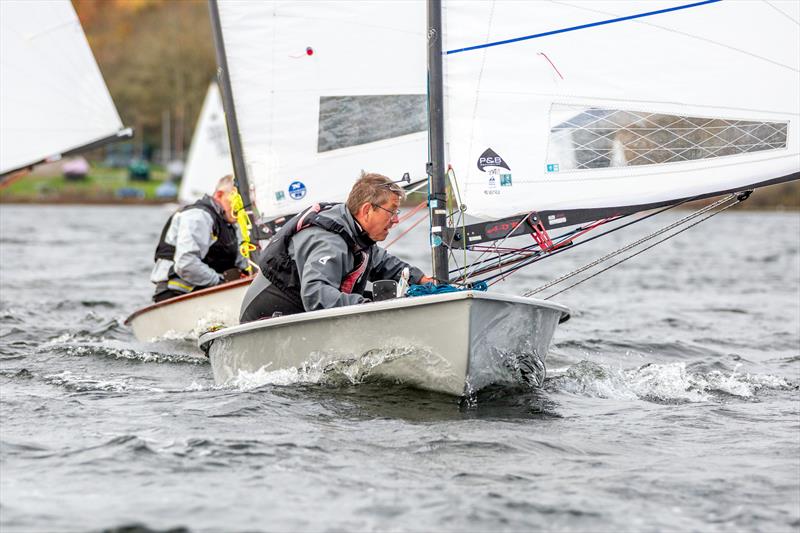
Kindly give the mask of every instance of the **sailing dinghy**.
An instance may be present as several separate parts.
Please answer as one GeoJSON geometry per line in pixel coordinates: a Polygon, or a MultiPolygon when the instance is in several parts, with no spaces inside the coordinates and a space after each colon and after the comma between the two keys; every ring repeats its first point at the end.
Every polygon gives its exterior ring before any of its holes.
{"type": "Polygon", "coordinates": [[[56,0],[49,2],[0,2],[0,152],[0,184],[6,183],[37,164],[50,162],[113,142],[130,138],[133,130],[124,128],[71,3],[67,0],[56,0]]]}
{"type": "MultiPolygon", "coordinates": [[[[419,164],[419,152],[405,153],[420,132],[381,136],[399,123],[388,119],[397,96],[425,93],[422,43],[428,43],[427,111],[419,108],[429,126],[429,195],[430,239],[435,279],[468,288],[478,281],[493,284],[522,267],[552,257],[689,200],[732,193],[661,230],[583,267],[590,268],[656,238],[664,240],[747,198],[749,189],[800,178],[800,152],[798,143],[800,48],[800,7],[794,2],[527,2],[428,2],[427,26],[422,3],[327,2],[323,4],[268,2],[248,5],[211,0],[212,18],[216,17],[231,69],[222,72],[235,97],[229,104],[246,112],[249,123],[240,130],[242,166],[273,186],[271,202],[288,202],[279,185],[291,180],[325,189],[325,179],[342,169],[355,174],[360,167],[396,175],[398,164],[419,164]],[[318,121],[319,141],[316,146],[292,136],[288,126],[296,115],[318,121]],[[394,143],[385,160],[347,161],[355,145],[394,143]],[[331,117],[325,105],[332,97],[356,102],[356,112],[331,117]],[[445,192],[445,160],[456,203],[448,202],[445,192]]],[[[490,384],[543,382],[548,348],[557,324],[570,316],[567,308],[544,300],[465,290],[273,318],[201,335],[199,343],[209,356],[216,381],[223,385],[246,373],[294,368],[325,370],[353,360],[380,377],[454,395],[470,394],[490,384]]],[[[548,288],[585,270],[579,269],[543,287],[548,288]]],[[[402,117],[414,119],[412,107],[402,117]]]]}
{"type": "MultiPolygon", "coordinates": [[[[221,326],[238,324],[239,310],[251,278],[222,283],[222,284],[143,307],[135,311],[125,320],[125,324],[131,327],[136,338],[143,342],[159,339],[196,339],[201,332],[221,326]]],[[[220,178],[233,172],[225,115],[217,82],[212,82],[209,86],[190,145],[186,167],[177,198],[181,204],[187,205],[212,192],[220,178]]],[[[240,180],[239,185],[243,186],[244,180],[240,180]]]]}

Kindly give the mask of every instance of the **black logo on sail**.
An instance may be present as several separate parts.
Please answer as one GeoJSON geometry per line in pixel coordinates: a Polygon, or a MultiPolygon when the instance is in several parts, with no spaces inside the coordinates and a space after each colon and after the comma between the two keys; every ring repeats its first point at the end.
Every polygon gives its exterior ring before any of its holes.
{"type": "Polygon", "coordinates": [[[495,167],[504,168],[510,171],[509,167],[499,155],[490,148],[487,149],[479,158],[477,164],[479,170],[484,171],[488,167],[495,167]]]}

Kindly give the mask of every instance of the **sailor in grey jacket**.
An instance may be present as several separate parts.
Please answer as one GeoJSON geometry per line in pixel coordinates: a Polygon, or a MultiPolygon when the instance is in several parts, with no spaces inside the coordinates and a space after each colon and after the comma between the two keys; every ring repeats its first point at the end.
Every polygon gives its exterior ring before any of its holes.
{"type": "Polygon", "coordinates": [[[405,193],[386,177],[378,174],[365,174],[355,183],[346,204],[318,204],[305,210],[288,221],[271,240],[259,263],[261,271],[252,284],[243,301],[241,317],[242,322],[271,317],[277,313],[284,315],[356,304],[368,301],[364,294],[367,282],[387,279],[398,280],[404,268],[409,267],[411,283],[424,283],[431,280],[419,269],[391,255],[376,244],[386,238],[390,229],[397,221],[399,211],[398,206],[405,193]]]}

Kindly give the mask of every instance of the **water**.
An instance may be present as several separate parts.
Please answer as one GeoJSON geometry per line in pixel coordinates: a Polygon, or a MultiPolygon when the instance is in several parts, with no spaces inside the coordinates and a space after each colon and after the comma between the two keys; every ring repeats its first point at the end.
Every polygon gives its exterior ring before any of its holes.
{"type": "MultiPolygon", "coordinates": [[[[573,309],[573,318],[558,329],[549,361],[549,377],[543,390],[488,390],[469,401],[341,375],[268,372],[236,387],[215,388],[209,366],[188,342],[139,343],[120,321],[149,298],[152,249],[168,211],[160,207],[1,207],[0,212],[0,527],[1,531],[98,531],[137,525],[143,530],[238,531],[280,530],[327,531],[445,531],[592,530],[799,531],[800,520],[800,214],[728,212],[556,298],[573,309]]],[[[519,294],[587,261],[601,252],[585,246],[506,281],[502,291],[519,294]]],[[[391,251],[423,266],[427,261],[422,226],[391,251]]],[[[615,236],[602,245],[603,252],[628,241],[615,236]]]]}

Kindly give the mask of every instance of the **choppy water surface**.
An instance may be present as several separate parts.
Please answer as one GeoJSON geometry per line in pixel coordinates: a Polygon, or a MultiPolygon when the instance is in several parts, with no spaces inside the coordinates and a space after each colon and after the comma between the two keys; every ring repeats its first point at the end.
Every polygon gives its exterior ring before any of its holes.
{"type": "MultiPolygon", "coordinates": [[[[189,342],[138,343],[120,321],[151,296],[148,275],[157,234],[169,212],[164,208],[0,207],[0,530],[5,531],[96,531],[135,524],[154,529],[186,528],[191,531],[381,530],[438,531],[594,530],[799,531],[800,522],[800,214],[726,213],[556,298],[573,309],[573,318],[557,331],[544,390],[488,390],[468,402],[385,383],[359,382],[358,373],[268,372],[233,387],[215,388],[209,366],[189,342]]],[[[501,289],[512,294],[540,284],[626,241],[615,236],[596,249],[577,249],[510,279],[501,289]]],[[[397,254],[425,267],[424,229],[391,248],[397,254]]]]}

